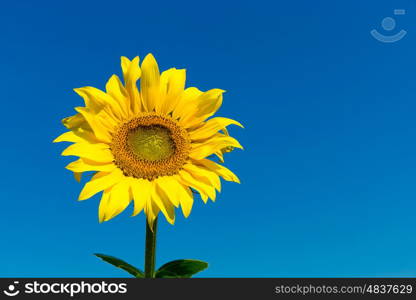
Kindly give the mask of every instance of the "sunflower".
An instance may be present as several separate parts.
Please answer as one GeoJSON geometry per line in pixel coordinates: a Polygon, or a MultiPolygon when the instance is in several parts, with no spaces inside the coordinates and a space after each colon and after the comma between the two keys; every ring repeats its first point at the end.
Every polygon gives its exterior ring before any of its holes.
{"type": "Polygon", "coordinates": [[[160,74],[157,62],[152,54],[148,54],[139,68],[139,56],[131,60],[121,56],[121,66],[124,79],[124,85],[116,74],[107,81],[105,92],[93,87],[86,87],[74,89],[84,100],[85,106],[75,108],[76,114],[63,120],[63,124],[68,130],[53,141],[73,143],[62,152],[62,156],[76,156],[80,158],[65,167],[74,173],[75,178],[80,181],[82,173],[92,171],[93,175],[83,188],[79,196],[79,200],[84,200],[102,192],[98,215],[100,222],[109,220],[124,211],[132,200],[134,204],[133,216],[138,215],[142,210],[146,214],[149,225],[153,223],[159,212],[163,213],[169,223],[173,224],[175,220],[175,208],[180,206],[185,217],[189,216],[193,205],[194,194],[198,193],[205,204],[209,198],[215,202],[216,192],[221,190],[220,176],[225,180],[239,183],[238,177],[227,168],[209,159],[215,156],[223,163],[223,153],[242,147],[237,140],[229,136],[226,127],[233,124],[243,127],[238,121],[221,117],[212,117],[222,104],[224,90],[214,89],[203,92],[194,87],[185,88],[185,69],[169,69],[160,74]],[[136,85],[140,78],[140,91],[136,85]]]}

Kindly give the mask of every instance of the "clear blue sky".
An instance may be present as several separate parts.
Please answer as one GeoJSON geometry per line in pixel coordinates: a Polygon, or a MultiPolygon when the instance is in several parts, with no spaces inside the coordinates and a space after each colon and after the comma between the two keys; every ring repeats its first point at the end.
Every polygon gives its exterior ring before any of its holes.
{"type": "Polygon", "coordinates": [[[103,88],[107,79],[114,73],[120,74],[119,60],[122,55],[130,57],[154,53],[162,69],[173,67],[187,68],[188,84],[202,89],[219,88],[227,90],[219,115],[236,118],[247,128],[231,130],[245,147],[245,151],[236,151],[226,157],[227,165],[240,176],[242,184],[225,183],[216,203],[204,204],[198,200],[189,219],[178,217],[174,227],[163,220],[159,225],[158,264],[177,258],[194,258],[208,261],[211,267],[200,275],[205,277],[334,276],[416,276],[416,22],[414,1],[299,1],[259,1],[242,2],[212,1],[207,2],[97,1],[46,2],[10,1],[2,3],[0,10],[0,78],[2,113],[0,120],[2,146],[0,150],[1,163],[2,243],[0,254],[0,276],[91,277],[120,277],[126,274],[98,260],[91,253],[98,252],[118,256],[137,266],[143,266],[144,215],[130,219],[130,210],[109,222],[100,225],[97,219],[98,197],[82,202],[76,200],[81,187],[63,167],[72,159],[59,156],[65,144],[52,144],[51,140],[65,130],[59,120],[73,113],[73,108],[83,102],[71,89],[87,85],[103,88]],[[403,29],[409,32],[400,42],[389,44],[378,42],[369,34],[372,28],[389,35],[403,29]],[[380,26],[382,18],[395,17],[398,25],[390,34],[380,26]],[[397,8],[406,9],[406,15],[395,16],[392,11],[397,8]]]}

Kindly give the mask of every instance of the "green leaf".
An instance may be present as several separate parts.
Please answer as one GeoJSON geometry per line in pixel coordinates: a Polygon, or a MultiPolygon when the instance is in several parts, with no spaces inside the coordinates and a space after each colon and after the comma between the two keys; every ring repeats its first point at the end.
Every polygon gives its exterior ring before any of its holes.
{"type": "Polygon", "coordinates": [[[157,270],[156,274],[156,278],[190,278],[195,274],[207,268],[208,267],[208,263],[198,260],[182,259],[180,260],[175,260],[167,263],[162,266],[157,270]]]}
{"type": "Polygon", "coordinates": [[[133,266],[122,260],[112,256],[101,254],[93,254],[96,256],[100,258],[104,261],[125,271],[137,278],[144,278],[144,272],[139,269],[133,266]]]}

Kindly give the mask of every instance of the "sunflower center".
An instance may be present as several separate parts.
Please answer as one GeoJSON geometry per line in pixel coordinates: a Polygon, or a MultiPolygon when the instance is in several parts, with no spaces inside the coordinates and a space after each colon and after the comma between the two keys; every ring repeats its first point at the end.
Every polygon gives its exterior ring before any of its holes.
{"type": "Polygon", "coordinates": [[[190,147],[190,139],[186,130],[180,126],[172,119],[154,114],[148,114],[135,118],[121,125],[113,136],[111,148],[114,158],[114,162],[123,172],[127,176],[152,180],[160,176],[174,175],[178,173],[188,158],[190,147]]]}
{"type": "Polygon", "coordinates": [[[171,136],[171,134],[168,128],[157,125],[152,125],[150,126],[141,126],[130,132],[128,137],[128,141],[133,152],[138,158],[152,162],[161,160],[169,158],[173,154],[175,150],[175,144],[171,136]]]}

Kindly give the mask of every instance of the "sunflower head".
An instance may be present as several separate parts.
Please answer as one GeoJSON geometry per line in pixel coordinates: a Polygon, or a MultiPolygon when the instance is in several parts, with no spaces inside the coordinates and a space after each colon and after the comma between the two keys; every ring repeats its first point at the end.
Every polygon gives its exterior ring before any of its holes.
{"type": "Polygon", "coordinates": [[[53,141],[73,143],[63,151],[62,155],[80,157],[66,167],[80,180],[82,173],[91,171],[95,173],[85,185],[79,196],[79,200],[85,200],[102,191],[99,209],[99,222],[108,220],[121,213],[133,200],[134,206],[133,216],[144,210],[150,225],[161,211],[172,225],[175,219],[174,208],[180,206],[186,218],[190,213],[193,203],[193,191],[199,193],[204,203],[209,199],[215,201],[216,191],[220,191],[221,187],[220,177],[228,181],[239,182],[237,176],[220,164],[208,159],[215,155],[223,162],[223,154],[237,148],[242,148],[238,141],[229,135],[226,127],[233,124],[243,127],[240,123],[231,119],[220,117],[212,117],[221,106],[223,90],[215,89],[203,92],[194,87],[185,88],[185,70],[172,68],[160,74],[156,59],[149,53],[139,68],[139,57],[130,60],[125,57],[121,58],[124,83],[114,74],[107,82],[105,91],[90,87],[74,89],[84,100],[85,106],[75,108],[76,114],[63,120],[64,126],[69,130],[53,141]],[[140,78],[140,91],[137,83],[140,78]]]}

